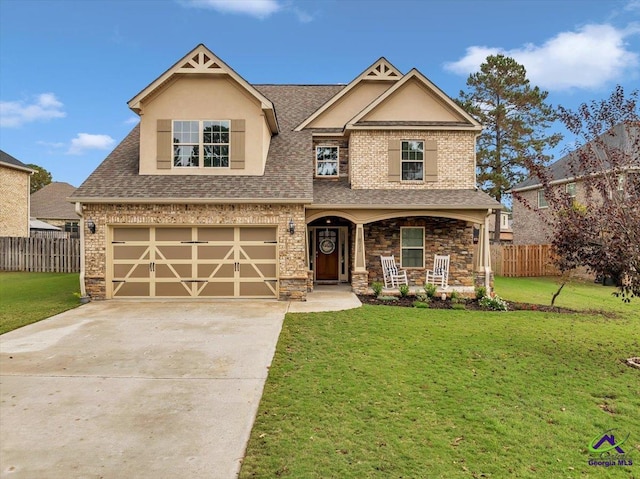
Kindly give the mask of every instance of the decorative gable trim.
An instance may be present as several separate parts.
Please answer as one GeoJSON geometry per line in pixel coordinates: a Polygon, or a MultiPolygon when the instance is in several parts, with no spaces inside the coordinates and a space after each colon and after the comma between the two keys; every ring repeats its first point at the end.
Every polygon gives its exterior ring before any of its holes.
{"type": "Polygon", "coordinates": [[[178,75],[227,75],[237,83],[260,103],[272,133],[277,134],[279,129],[273,103],[220,59],[203,44],[200,44],[172,66],[128,102],[129,108],[140,115],[142,108],[142,101],[163,85],[178,75]]]}
{"type": "Polygon", "coordinates": [[[310,116],[297,126],[294,131],[301,131],[328,110],[362,81],[399,81],[403,74],[385,58],[381,57],[353,80],[343,89],[323,105],[310,116]]]}
{"type": "Polygon", "coordinates": [[[480,131],[482,128],[481,124],[477,121],[420,72],[414,68],[369,105],[348,122],[345,128],[346,130],[362,128],[363,129],[405,129],[410,126],[414,129],[441,129],[445,127],[448,129],[468,129],[480,131]],[[389,125],[371,125],[361,120],[381,106],[388,99],[401,89],[409,82],[414,79],[418,81],[450,110],[459,117],[461,121],[453,123],[450,126],[446,124],[427,124],[429,123],[411,125],[393,125],[391,121],[389,125]]]}

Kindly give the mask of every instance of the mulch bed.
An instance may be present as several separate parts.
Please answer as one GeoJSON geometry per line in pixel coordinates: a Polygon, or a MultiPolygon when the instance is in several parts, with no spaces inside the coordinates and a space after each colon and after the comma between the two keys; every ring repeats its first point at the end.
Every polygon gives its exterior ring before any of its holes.
{"type": "MultiPolygon", "coordinates": [[[[416,296],[397,297],[393,300],[381,300],[374,296],[370,295],[358,295],[359,300],[364,304],[393,306],[404,307],[414,307],[413,304],[416,300],[416,296]]],[[[577,311],[567,308],[553,306],[525,303],[521,303],[506,301],[508,306],[509,311],[520,311],[518,310],[549,312],[552,313],[576,313],[577,311]]],[[[453,309],[452,302],[448,299],[444,301],[438,298],[432,300],[429,304],[429,309],[453,309]]],[[[466,310],[483,311],[490,311],[479,305],[477,300],[465,299],[464,304],[466,310]]]]}

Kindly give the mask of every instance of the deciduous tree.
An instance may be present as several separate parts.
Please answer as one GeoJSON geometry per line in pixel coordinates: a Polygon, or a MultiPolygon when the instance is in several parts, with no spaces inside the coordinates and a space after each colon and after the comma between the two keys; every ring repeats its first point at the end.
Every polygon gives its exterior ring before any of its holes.
{"type": "Polygon", "coordinates": [[[44,168],[34,164],[28,164],[27,167],[35,170],[35,174],[31,175],[30,182],[30,193],[32,194],[52,182],[52,177],[51,173],[44,168]]]}

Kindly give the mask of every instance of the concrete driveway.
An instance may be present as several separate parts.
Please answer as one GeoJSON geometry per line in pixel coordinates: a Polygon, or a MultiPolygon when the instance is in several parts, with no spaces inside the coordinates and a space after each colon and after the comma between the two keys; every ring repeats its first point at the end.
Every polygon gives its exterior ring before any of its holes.
{"type": "Polygon", "coordinates": [[[233,478],[237,474],[255,416],[288,303],[272,301],[186,302],[129,302],[110,301],[93,303],[0,336],[0,478],[185,478],[233,478]]]}

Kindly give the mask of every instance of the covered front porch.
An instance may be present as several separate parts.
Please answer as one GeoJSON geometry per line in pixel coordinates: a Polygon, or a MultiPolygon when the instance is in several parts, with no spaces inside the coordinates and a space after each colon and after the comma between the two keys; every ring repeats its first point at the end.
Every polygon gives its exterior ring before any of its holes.
{"type": "MultiPolygon", "coordinates": [[[[306,212],[307,230],[308,290],[312,292],[314,285],[331,284],[350,284],[353,291],[358,294],[372,293],[371,284],[383,281],[380,255],[393,255],[400,268],[406,270],[411,291],[423,290],[426,270],[432,267],[434,254],[447,254],[451,259],[448,286],[444,291],[449,294],[454,290],[463,294],[472,294],[476,286],[485,286],[489,292],[493,286],[489,251],[488,222],[492,210],[365,209],[361,208],[321,209],[308,208],[306,212]]],[[[392,295],[396,292],[392,289],[385,291],[392,295]]]]}

